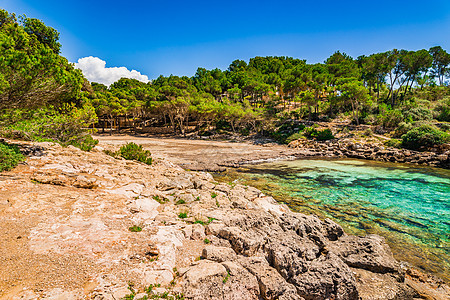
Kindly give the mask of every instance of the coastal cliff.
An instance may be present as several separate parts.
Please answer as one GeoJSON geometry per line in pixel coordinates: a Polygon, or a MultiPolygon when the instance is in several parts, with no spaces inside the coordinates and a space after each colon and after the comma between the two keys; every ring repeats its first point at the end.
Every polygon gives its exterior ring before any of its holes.
{"type": "Polygon", "coordinates": [[[0,231],[2,235],[0,246],[0,297],[7,299],[122,299],[156,299],[160,298],[187,299],[448,299],[450,290],[445,283],[395,260],[388,246],[380,236],[372,235],[362,237],[347,235],[339,225],[328,219],[322,220],[315,216],[295,213],[254,188],[238,184],[215,182],[209,173],[186,171],[166,159],[156,159],[151,166],[136,162],[110,157],[98,146],[91,152],[84,152],[72,146],[65,148],[51,143],[21,144],[29,156],[26,163],[0,175],[0,231]]]}

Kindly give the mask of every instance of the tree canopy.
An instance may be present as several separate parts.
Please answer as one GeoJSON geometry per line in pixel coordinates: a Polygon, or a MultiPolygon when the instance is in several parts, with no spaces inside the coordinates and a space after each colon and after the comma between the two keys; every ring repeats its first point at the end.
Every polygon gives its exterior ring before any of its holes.
{"type": "Polygon", "coordinates": [[[29,108],[56,104],[70,101],[79,98],[84,78],[80,71],[76,69],[63,57],[59,55],[60,45],[58,41],[59,33],[54,29],[44,25],[40,20],[22,17],[20,24],[14,14],[10,14],[4,10],[0,10],[0,65],[0,109],[29,108]]]}
{"type": "Polygon", "coordinates": [[[448,93],[447,80],[450,75],[450,55],[441,46],[417,50],[394,49],[384,52],[360,56],[356,59],[340,51],[336,51],[322,63],[309,64],[306,60],[283,56],[254,57],[247,61],[237,59],[231,62],[226,70],[198,68],[194,76],[160,76],[151,82],[144,83],[134,79],[122,78],[109,87],[95,82],[89,83],[77,69],[60,54],[59,33],[39,20],[22,16],[18,18],[4,10],[0,11],[0,112],[9,109],[35,109],[45,107],[56,107],[63,111],[66,104],[92,107],[85,111],[94,111],[101,120],[103,126],[119,129],[123,126],[144,127],[148,125],[164,126],[176,133],[186,134],[190,130],[208,132],[211,128],[236,132],[269,132],[274,130],[274,124],[290,119],[302,119],[315,120],[332,118],[340,114],[348,114],[355,123],[378,122],[388,127],[401,121],[418,120],[436,115],[444,121],[448,118],[448,101],[444,101],[428,106],[436,111],[422,114],[415,99],[419,96],[427,101],[446,99],[448,93]],[[404,118],[396,118],[405,110],[404,118]]]}

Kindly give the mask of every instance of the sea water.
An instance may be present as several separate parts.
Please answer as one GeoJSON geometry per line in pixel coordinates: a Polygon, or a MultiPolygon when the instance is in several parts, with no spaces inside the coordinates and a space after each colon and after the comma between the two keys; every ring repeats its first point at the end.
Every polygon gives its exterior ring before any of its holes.
{"type": "Polygon", "coordinates": [[[231,181],[236,180],[243,184],[255,186],[279,201],[288,205],[293,211],[316,214],[324,218],[330,218],[342,225],[347,233],[359,235],[378,234],[384,237],[398,260],[405,261],[428,272],[433,273],[450,282],[450,171],[441,169],[402,164],[385,163],[346,159],[342,160],[315,160],[282,161],[246,166],[217,176],[219,180],[231,181]]]}

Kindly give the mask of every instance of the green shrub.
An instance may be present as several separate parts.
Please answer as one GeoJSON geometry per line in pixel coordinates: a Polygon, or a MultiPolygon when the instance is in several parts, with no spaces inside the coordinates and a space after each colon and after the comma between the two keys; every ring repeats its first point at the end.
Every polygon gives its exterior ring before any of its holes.
{"type": "Polygon", "coordinates": [[[118,155],[128,160],[134,160],[145,163],[149,165],[153,164],[152,163],[152,160],[150,151],[142,149],[142,145],[138,145],[132,142],[128,143],[120,148],[118,152],[118,155]]]}
{"type": "Polygon", "coordinates": [[[186,203],[185,200],[181,199],[177,200],[175,204],[178,205],[185,204],[186,203]]]}
{"type": "Polygon", "coordinates": [[[387,140],[384,144],[388,147],[401,148],[402,144],[402,141],[398,139],[392,138],[394,139],[391,139],[387,140]]]}
{"type": "Polygon", "coordinates": [[[166,204],[164,203],[168,202],[168,199],[159,197],[158,195],[155,195],[151,197],[156,201],[161,204],[166,204]]]}
{"type": "Polygon", "coordinates": [[[315,140],[321,141],[334,139],[334,137],[331,130],[327,128],[323,130],[318,130],[315,137],[317,139],[315,140]]]}
{"type": "Polygon", "coordinates": [[[428,109],[423,107],[414,107],[403,111],[404,118],[407,120],[413,121],[430,120],[433,118],[432,112],[428,109]]]}
{"type": "Polygon", "coordinates": [[[317,130],[315,128],[311,127],[306,127],[303,132],[304,132],[305,137],[309,138],[313,138],[317,134],[317,130]]]}
{"type": "Polygon", "coordinates": [[[131,226],[133,227],[129,227],[129,231],[132,232],[141,232],[142,230],[142,228],[136,225],[131,226]]]}
{"type": "Polygon", "coordinates": [[[223,281],[224,285],[229,279],[231,275],[229,271],[227,271],[227,275],[224,277],[223,281]]]}
{"type": "Polygon", "coordinates": [[[180,219],[184,219],[187,218],[187,213],[185,212],[181,213],[180,212],[178,216],[180,219]]]}
{"type": "Polygon", "coordinates": [[[291,135],[285,139],[285,143],[288,144],[295,140],[301,139],[305,139],[305,136],[301,133],[297,132],[299,133],[295,133],[291,135]]]}
{"type": "Polygon", "coordinates": [[[435,109],[436,115],[436,119],[440,121],[450,122],[450,98],[446,98],[446,99],[442,101],[437,105],[435,109]]]}
{"type": "Polygon", "coordinates": [[[404,117],[401,111],[397,109],[390,109],[392,110],[387,110],[378,116],[378,123],[382,125],[385,128],[396,128],[404,119],[404,117]]]}
{"type": "Polygon", "coordinates": [[[372,125],[376,123],[376,116],[372,114],[370,114],[362,118],[362,123],[370,125],[372,125]]]}
{"type": "Polygon", "coordinates": [[[57,109],[53,107],[42,108],[34,110],[16,110],[4,111],[0,116],[0,135],[7,138],[41,142],[47,141],[60,143],[64,146],[73,145],[84,150],[90,150],[99,142],[92,138],[89,134],[95,131],[87,128],[98,120],[94,108],[88,105],[78,108],[73,105],[66,105],[57,109]]]}
{"type": "Polygon", "coordinates": [[[414,128],[413,124],[404,122],[401,122],[397,128],[395,130],[393,136],[398,138],[405,134],[409,131],[413,129],[414,128]]]}
{"type": "Polygon", "coordinates": [[[0,172],[4,171],[8,171],[12,169],[17,166],[20,162],[24,160],[25,158],[17,146],[8,144],[3,142],[0,142],[0,172]]]}
{"type": "Polygon", "coordinates": [[[439,125],[441,130],[446,132],[449,131],[450,131],[450,124],[446,123],[443,123],[439,125]]]}
{"type": "Polygon", "coordinates": [[[91,135],[87,135],[83,138],[80,138],[80,139],[69,142],[72,145],[84,151],[89,151],[93,149],[99,142],[98,140],[94,139],[93,139],[91,135]]]}
{"type": "Polygon", "coordinates": [[[402,137],[402,146],[409,149],[416,150],[423,148],[426,148],[445,143],[449,141],[449,134],[443,132],[434,126],[425,124],[406,132],[402,137]]]}
{"type": "Polygon", "coordinates": [[[304,129],[304,135],[309,138],[314,138],[319,141],[334,139],[334,137],[331,130],[327,128],[322,130],[318,130],[314,127],[318,127],[316,126],[311,126],[313,127],[308,127],[304,129]]]}
{"type": "Polygon", "coordinates": [[[363,133],[364,136],[369,137],[373,136],[373,132],[371,128],[367,128],[363,133]]]}

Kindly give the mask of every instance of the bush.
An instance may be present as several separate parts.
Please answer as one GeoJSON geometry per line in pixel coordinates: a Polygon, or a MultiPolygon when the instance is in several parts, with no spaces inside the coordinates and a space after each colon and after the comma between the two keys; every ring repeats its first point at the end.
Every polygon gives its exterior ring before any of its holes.
{"type": "Polygon", "coordinates": [[[285,139],[285,143],[288,144],[295,140],[301,139],[305,139],[305,136],[301,133],[295,133],[291,135],[285,139]]]}
{"type": "Polygon", "coordinates": [[[129,227],[129,231],[132,232],[141,232],[142,230],[143,229],[139,226],[135,225],[131,226],[133,227],[129,227]]]}
{"type": "Polygon", "coordinates": [[[441,121],[450,122],[450,98],[448,98],[444,101],[442,101],[436,106],[435,111],[437,116],[436,117],[437,120],[441,121]]]}
{"type": "Polygon", "coordinates": [[[305,128],[304,133],[305,136],[309,138],[314,138],[319,141],[334,139],[334,137],[331,130],[327,128],[323,130],[317,130],[314,126],[312,127],[305,128]]]}
{"type": "Polygon", "coordinates": [[[372,114],[370,114],[368,115],[363,118],[362,119],[362,123],[370,125],[372,125],[376,123],[376,116],[372,114]]]}
{"type": "Polygon", "coordinates": [[[304,129],[304,135],[308,138],[312,138],[317,134],[317,130],[315,128],[311,127],[308,127],[304,129]]]}
{"type": "Polygon", "coordinates": [[[300,124],[297,122],[293,120],[286,120],[288,121],[284,121],[282,125],[277,128],[277,130],[272,133],[272,137],[279,142],[282,143],[288,144],[294,140],[300,139],[305,137],[299,133],[299,132],[304,130],[306,126],[304,124],[300,124]]]}
{"type": "Polygon", "coordinates": [[[17,146],[13,145],[10,145],[6,143],[0,142],[0,172],[4,171],[8,171],[12,169],[17,166],[20,162],[24,160],[25,158],[17,146]]]}
{"type": "Polygon", "coordinates": [[[64,146],[73,145],[84,150],[90,150],[98,143],[89,134],[94,130],[87,128],[98,120],[94,108],[88,105],[78,108],[73,105],[67,105],[57,109],[52,107],[33,110],[16,110],[3,112],[0,116],[0,135],[8,138],[42,142],[47,141],[60,143],[64,146]]]}
{"type": "Polygon", "coordinates": [[[135,160],[150,165],[152,164],[152,160],[150,151],[142,149],[142,145],[138,145],[132,142],[128,143],[120,148],[118,152],[118,155],[128,160],[135,160]]]}
{"type": "Polygon", "coordinates": [[[385,128],[396,128],[404,119],[404,117],[401,111],[397,109],[392,109],[394,110],[387,110],[383,113],[378,116],[378,123],[382,125],[384,129],[385,128]]]}
{"type": "Polygon", "coordinates": [[[446,132],[449,131],[450,131],[450,124],[446,123],[443,123],[439,124],[441,130],[446,132]]]}
{"type": "Polygon", "coordinates": [[[88,135],[87,135],[83,138],[75,139],[75,140],[68,143],[84,151],[89,151],[93,149],[99,142],[98,140],[92,138],[92,136],[88,135]]]}
{"type": "Polygon", "coordinates": [[[405,134],[409,131],[413,129],[414,127],[411,123],[401,122],[397,128],[395,129],[394,134],[393,136],[398,138],[405,134]]]}
{"type": "Polygon", "coordinates": [[[398,139],[390,139],[384,143],[387,147],[401,148],[402,144],[402,141],[398,139]]]}
{"type": "Polygon", "coordinates": [[[315,135],[316,140],[321,141],[334,139],[334,137],[331,130],[327,128],[327,129],[317,131],[316,137],[315,135]]]}
{"type": "Polygon", "coordinates": [[[402,146],[409,149],[416,150],[424,148],[427,148],[445,143],[449,141],[449,134],[443,132],[434,126],[424,124],[407,132],[407,133],[402,136],[402,146]]]}
{"type": "Polygon", "coordinates": [[[429,109],[421,107],[414,107],[407,110],[404,110],[403,113],[405,119],[411,121],[431,120],[433,117],[432,113],[429,109]]]}

